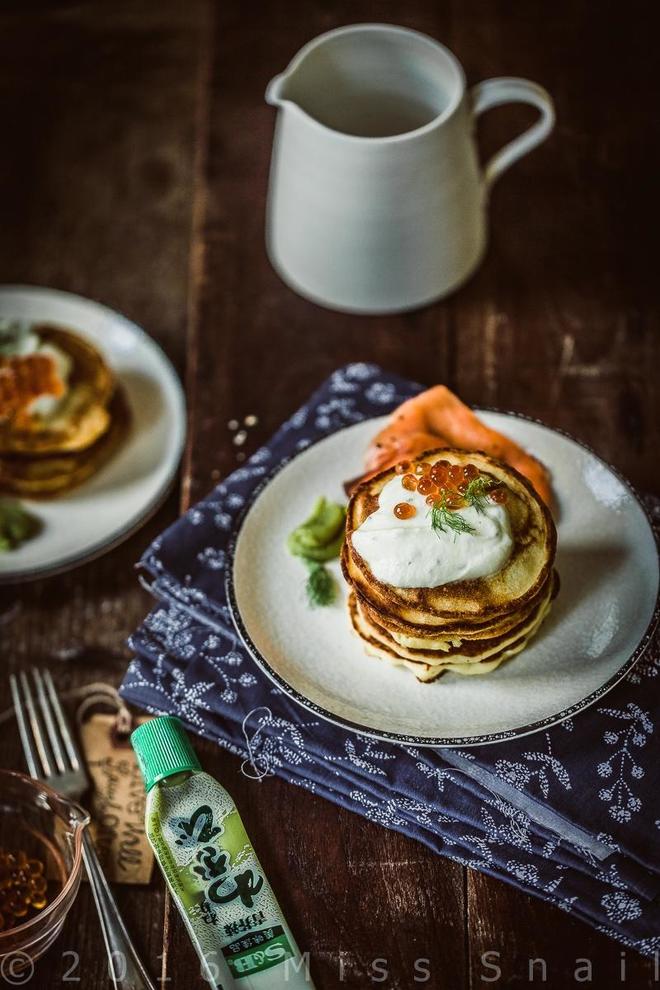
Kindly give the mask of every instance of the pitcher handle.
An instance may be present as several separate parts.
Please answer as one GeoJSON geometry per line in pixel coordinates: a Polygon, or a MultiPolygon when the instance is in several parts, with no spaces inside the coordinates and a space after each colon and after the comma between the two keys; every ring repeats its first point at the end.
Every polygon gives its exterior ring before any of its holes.
{"type": "Polygon", "coordinates": [[[515,162],[540,144],[552,131],[555,120],[554,104],[548,92],[538,84],[521,78],[503,77],[484,81],[474,86],[471,91],[472,107],[475,118],[479,117],[483,112],[494,107],[510,103],[525,103],[536,107],[540,112],[540,119],[524,132],[501,149],[489,160],[484,169],[484,184],[487,192],[495,180],[515,162]]]}

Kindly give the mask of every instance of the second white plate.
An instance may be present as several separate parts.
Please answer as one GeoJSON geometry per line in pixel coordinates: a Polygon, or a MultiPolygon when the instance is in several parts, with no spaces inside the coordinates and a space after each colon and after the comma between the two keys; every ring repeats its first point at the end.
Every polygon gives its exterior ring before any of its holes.
{"type": "Polygon", "coordinates": [[[365,655],[359,640],[352,633],[346,611],[346,587],[337,565],[332,565],[342,589],[341,600],[329,608],[309,609],[304,593],[305,567],[285,551],[286,535],[305,518],[319,494],[343,501],[342,481],[360,474],[365,448],[385,420],[373,420],[344,429],[302,452],[286,465],[261,489],[244,519],[233,549],[233,565],[228,572],[228,593],[236,626],[259,666],[290,696],[325,719],[376,737],[420,745],[468,745],[489,743],[533,732],[578,713],[610,689],[642,654],[656,616],[659,576],[657,548],[646,513],[633,491],[611,468],[581,444],[538,423],[503,413],[481,412],[481,418],[537,455],[551,470],[559,508],[557,569],[561,580],[561,592],[539,634],[522,654],[487,676],[466,678],[448,673],[429,685],[418,682],[411,673],[365,655]]]}
{"type": "Polygon", "coordinates": [[[101,554],[130,536],[162,502],[176,473],[185,440],[185,402],[177,374],[158,344],[136,325],[109,308],[88,299],[56,290],[25,286],[0,286],[0,317],[56,324],[75,330],[99,348],[125,389],[131,413],[130,433],[111,460],[86,483],[55,500],[21,500],[42,520],[42,532],[13,551],[0,555],[0,583],[22,581],[63,571],[101,554]]]}

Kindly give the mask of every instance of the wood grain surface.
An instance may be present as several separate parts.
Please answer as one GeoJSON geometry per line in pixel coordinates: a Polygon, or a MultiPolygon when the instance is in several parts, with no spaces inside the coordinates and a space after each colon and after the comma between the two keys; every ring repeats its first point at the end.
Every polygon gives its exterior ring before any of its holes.
{"type": "MultiPolygon", "coordinates": [[[[232,0],[124,0],[70,3],[5,1],[0,8],[0,107],[5,137],[0,163],[2,281],[51,285],[97,298],[137,321],[162,344],[184,377],[189,405],[189,440],[178,490],[153,521],[122,547],[66,576],[0,591],[0,709],[8,707],[6,673],[32,663],[48,664],[63,691],[99,679],[119,683],[129,655],[124,640],[150,607],[131,566],[153,536],[237,463],[227,421],[254,412],[260,423],[249,435],[247,454],[263,442],[335,367],[350,360],[368,359],[425,383],[445,382],[468,402],[517,409],[577,435],[644,489],[660,490],[657,368],[660,362],[653,204],[658,171],[656,55],[650,3],[619,6],[575,0],[505,2],[405,0],[290,0],[249,6],[232,0]],[[366,20],[401,22],[445,41],[463,63],[469,83],[494,75],[524,75],[545,85],[557,101],[557,127],[551,139],[503,178],[492,195],[490,250],[478,273],[456,296],[414,314],[360,318],[323,310],[294,295],[273,273],[264,252],[264,207],[274,116],[262,98],[267,82],[309,38],[336,25],[366,20]]],[[[618,986],[623,956],[628,988],[658,987],[652,964],[566,915],[497,881],[454,864],[416,844],[278,780],[246,781],[233,757],[200,743],[202,761],[231,791],[298,940],[310,953],[319,989],[426,986],[448,990],[528,985],[530,958],[547,960],[547,988],[573,987],[576,958],[592,959],[594,986],[618,986]],[[417,959],[429,959],[430,980],[415,983],[417,959]],[[387,959],[388,976],[375,982],[374,959],[387,959]],[[483,958],[502,969],[497,981],[483,958]]],[[[127,922],[152,972],[176,990],[203,985],[195,955],[156,875],[149,889],[116,888],[127,922]]],[[[89,893],[84,887],[57,944],[37,967],[30,988],[65,988],[75,952],[79,960],[69,977],[90,990],[109,986],[106,960],[89,893]]],[[[507,107],[487,115],[479,131],[485,157],[529,122],[532,112],[507,107]]],[[[23,766],[11,722],[0,734],[0,766],[23,766]]]]}

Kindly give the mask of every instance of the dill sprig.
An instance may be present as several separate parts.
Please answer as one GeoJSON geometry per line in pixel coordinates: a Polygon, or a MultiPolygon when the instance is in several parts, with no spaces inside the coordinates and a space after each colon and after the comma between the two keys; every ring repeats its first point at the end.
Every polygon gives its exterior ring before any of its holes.
{"type": "Polygon", "coordinates": [[[431,507],[431,525],[436,535],[446,532],[450,530],[457,534],[465,533],[474,534],[476,531],[472,525],[461,515],[457,512],[450,509],[447,505],[446,495],[444,492],[441,498],[431,507]]]}
{"type": "Polygon", "coordinates": [[[315,563],[308,561],[309,573],[306,584],[306,591],[309,604],[313,607],[323,607],[333,603],[337,594],[337,586],[333,576],[323,564],[315,563]]]}
{"type": "Polygon", "coordinates": [[[492,480],[482,476],[478,476],[470,481],[463,496],[468,503],[473,506],[479,513],[483,513],[486,507],[486,496],[495,483],[492,480]]]}

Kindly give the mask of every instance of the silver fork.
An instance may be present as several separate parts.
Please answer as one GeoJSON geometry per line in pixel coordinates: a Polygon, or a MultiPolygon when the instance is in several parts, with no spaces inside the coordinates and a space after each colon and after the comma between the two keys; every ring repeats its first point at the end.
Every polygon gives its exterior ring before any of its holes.
{"type": "MultiPolygon", "coordinates": [[[[90,788],[89,779],[49,672],[32,668],[34,691],[25,672],[10,676],[10,687],[23,749],[30,775],[34,778],[45,781],[56,791],[76,801],[90,788]]],[[[83,858],[99,917],[108,957],[109,973],[116,990],[156,990],[141,961],[128,933],[100,864],[92,839],[86,829],[83,833],[83,858]]]]}

